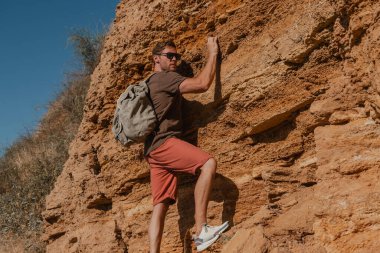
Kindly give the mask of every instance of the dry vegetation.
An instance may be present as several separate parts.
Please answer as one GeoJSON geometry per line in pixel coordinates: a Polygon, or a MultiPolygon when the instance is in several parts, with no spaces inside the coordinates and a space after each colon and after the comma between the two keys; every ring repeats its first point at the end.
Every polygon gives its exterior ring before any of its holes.
{"type": "Polygon", "coordinates": [[[0,160],[0,252],[45,252],[43,243],[39,241],[39,236],[42,231],[42,221],[41,212],[44,208],[45,198],[52,188],[55,180],[60,173],[67,158],[69,144],[76,134],[79,125],[82,119],[84,101],[90,81],[90,75],[98,63],[104,38],[104,32],[95,35],[85,31],[81,30],[71,35],[70,40],[74,46],[75,51],[83,66],[82,70],[68,74],[61,93],[57,97],[50,105],[48,111],[34,133],[29,133],[21,137],[7,148],[0,160]]]}

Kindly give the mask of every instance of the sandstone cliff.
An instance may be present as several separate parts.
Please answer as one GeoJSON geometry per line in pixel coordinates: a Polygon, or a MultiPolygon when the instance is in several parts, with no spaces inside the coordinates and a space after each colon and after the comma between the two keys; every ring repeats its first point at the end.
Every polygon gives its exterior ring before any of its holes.
{"type": "MultiPolygon", "coordinates": [[[[209,216],[211,225],[228,219],[233,225],[208,252],[377,252],[380,248],[380,155],[380,2],[368,0],[299,0],[286,0],[144,1],[122,0],[117,8],[115,21],[107,38],[100,63],[92,76],[92,82],[87,97],[84,117],[79,132],[70,149],[70,156],[46,203],[44,240],[48,241],[47,252],[147,252],[147,228],[152,208],[149,181],[149,170],[143,158],[141,144],[127,149],[116,143],[110,130],[116,100],[128,83],[142,79],[151,69],[149,58],[151,48],[160,38],[174,38],[185,58],[180,69],[186,75],[197,74],[205,60],[205,42],[208,34],[219,35],[222,56],[215,83],[207,93],[186,96],[186,138],[214,155],[218,162],[218,174],[211,198],[209,216]]],[[[194,177],[182,176],[180,182],[179,198],[176,205],[170,208],[165,227],[162,252],[192,252],[189,229],[193,226],[193,197],[194,177]]]]}

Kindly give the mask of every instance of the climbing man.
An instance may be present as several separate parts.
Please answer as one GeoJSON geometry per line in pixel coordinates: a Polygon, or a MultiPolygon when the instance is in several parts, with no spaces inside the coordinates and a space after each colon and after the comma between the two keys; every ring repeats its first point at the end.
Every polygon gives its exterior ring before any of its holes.
{"type": "Polygon", "coordinates": [[[144,151],[146,159],[150,166],[151,184],[153,199],[153,211],[149,227],[150,253],[160,252],[160,247],[166,214],[170,205],[176,203],[177,185],[177,173],[181,172],[193,174],[200,173],[194,189],[195,209],[195,223],[196,233],[193,238],[198,251],[204,250],[216,241],[222,232],[228,228],[228,221],[219,226],[208,226],[207,221],[207,208],[217,165],[214,158],[199,148],[181,139],[182,123],[182,115],[181,106],[183,93],[199,93],[206,92],[211,85],[214,78],[217,61],[218,45],[216,37],[209,37],[207,42],[208,58],[203,70],[196,77],[186,78],[176,73],[177,63],[182,56],[177,53],[176,46],[172,41],[161,42],[157,44],[153,50],[154,73],[148,81],[151,97],[159,123],[158,129],[148,137],[145,143],[144,151]]]}

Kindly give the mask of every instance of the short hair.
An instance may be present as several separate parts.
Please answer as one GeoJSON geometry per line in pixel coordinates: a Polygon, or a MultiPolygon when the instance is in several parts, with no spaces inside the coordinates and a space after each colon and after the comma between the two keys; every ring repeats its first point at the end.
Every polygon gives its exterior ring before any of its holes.
{"type": "Polygon", "coordinates": [[[154,47],[152,51],[152,55],[160,55],[165,48],[166,47],[171,47],[176,48],[176,46],[174,42],[170,40],[166,41],[164,41],[157,43],[155,47],[154,47]]]}

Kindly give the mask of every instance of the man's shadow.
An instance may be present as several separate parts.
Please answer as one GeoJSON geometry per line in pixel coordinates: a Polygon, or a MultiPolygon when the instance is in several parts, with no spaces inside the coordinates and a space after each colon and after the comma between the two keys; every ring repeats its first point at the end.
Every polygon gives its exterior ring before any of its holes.
{"type": "MultiPolygon", "coordinates": [[[[220,76],[221,58],[221,53],[219,52],[216,69],[214,101],[204,105],[197,101],[191,101],[184,99],[183,104],[183,110],[184,134],[183,139],[195,145],[198,145],[198,128],[207,126],[207,124],[216,120],[220,114],[224,112],[229,96],[222,98],[221,80],[220,76]]],[[[190,229],[195,225],[194,214],[194,190],[197,177],[185,174],[180,174],[178,178],[178,185],[177,204],[179,216],[180,216],[178,221],[181,241],[183,242],[184,252],[187,253],[192,251],[191,246],[191,238],[190,229]]],[[[231,228],[233,225],[233,218],[235,214],[236,204],[239,194],[236,184],[230,179],[222,175],[217,173],[214,182],[212,191],[210,195],[210,201],[214,201],[218,203],[223,203],[222,221],[229,221],[231,228]]],[[[193,70],[188,62],[182,61],[177,70],[182,76],[193,77],[193,70]]]]}
{"type": "MultiPolygon", "coordinates": [[[[194,226],[195,222],[194,217],[195,210],[194,203],[194,190],[197,177],[181,174],[178,178],[178,184],[177,205],[179,216],[178,222],[181,241],[183,242],[184,253],[192,253],[191,238],[191,230],[194,226]]],[[[235,183],[230,179],[217,172],[214,182],[212,191],[209,200],[218,203],[222,203],[222,222],[229,221],[230,228],[234,225],[233,218],[235,214],[236,205],[239,195],[238,189],[235,183]]],[[[219,224],[210,224],[213,225],[221,225],[219,224]]]]}
{"type": "MultiPolygon", "coordinates": [[[[183,116],[183,139],[197,146],[198,140],[198,130],[200,127],[204,127],[209,123],[215,121],[218,117],[218,116],[224,112],[226,108],[226,104],[230,98],[230,94],[222,98],[221,78],[220,74],[221,62],[222,57],[220,52],[219,52],[216,66],[214,98],[215,100],[205,105],[195,100],[191,101],[184,98],[182,106],[183,116]]],[[[182,61],[177,68],[177,72],[183,76],[188,77],[193,77],[194,75],[193,70],[190,64],[185,61],[182,61]]]]}

